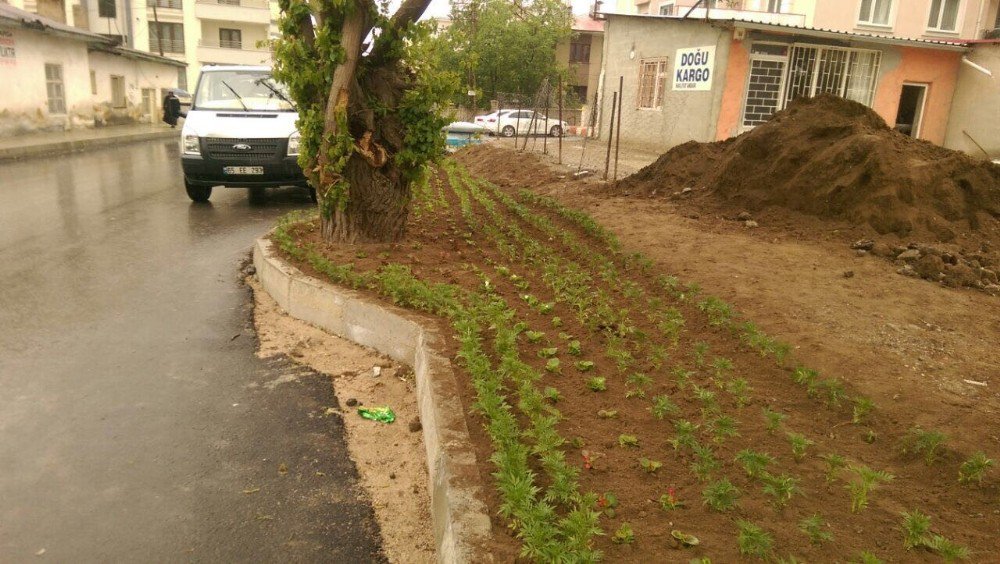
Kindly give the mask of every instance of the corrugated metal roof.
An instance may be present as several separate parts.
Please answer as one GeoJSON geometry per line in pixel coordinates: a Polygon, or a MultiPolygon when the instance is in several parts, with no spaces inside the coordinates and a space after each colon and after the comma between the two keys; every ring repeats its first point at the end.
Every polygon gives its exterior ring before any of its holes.
{"type": "Polygon", "coordinates": [[[112,43],[109,39],[101,35],[84,30],[23,10],[13,7],[0,1],[0,20],[7,20],[26,28],[43,32],[47,30],[53,30],[63,34],[75,36],[81,40],[91,42],[112,43]]]}
{"type": "MultiPolygon", "coordinates": [[[[781,33],[791,33],[816,37],[821,37],[867,41],[867,42],[958,51],[968,51],[968,42],[963,40],[955,41],[938,40],[917,38],[904,38],[863,32],[847,31],[786,24],[771,23],[746,19],[718,19],[712,18],[709,23],[723,23],[748,29],[781,33]]],[[[680,21],[696,23],[705,23],[705,19],[639,14],[601,13],[606,17],[628,17],[653,19],[665,21],[680,21]]]]}

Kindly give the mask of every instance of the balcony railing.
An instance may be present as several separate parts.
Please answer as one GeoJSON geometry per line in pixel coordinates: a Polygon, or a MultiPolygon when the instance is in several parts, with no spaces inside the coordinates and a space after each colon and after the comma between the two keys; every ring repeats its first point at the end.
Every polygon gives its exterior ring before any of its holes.
{"type": "Polygon", "coordinates": [[[269,49],[258,49],[253,43],[231,40],[218,40],[201,38],[203,39],[199,39],[199,46],[204,47],[208,47],[239,50],[246,51],[266,51],[269,49]]]}
{"type": "Polygon", "coordinates": [[[197,0],[197,3],[202,4],[207,4],[225,6],[229,6],[249,8],[266,9],[268,8],[268,0],[197,0]]]}
{"type": "Polygon", "coordinates": [[[183,39],[169,39],[165,38],[161,40],[156,38],[155,36],[150,36],[149,42],[149,51],[155,53],[162,49],[164,53],[170,53],[185,54],[185,43],[183,39]]]}
{"type": "Polygon", "coordinates": [[[151,8],[155,6],[156,8],[163,9],[182,9],[182,0],[147,0],[147,7],[151,8]]]}

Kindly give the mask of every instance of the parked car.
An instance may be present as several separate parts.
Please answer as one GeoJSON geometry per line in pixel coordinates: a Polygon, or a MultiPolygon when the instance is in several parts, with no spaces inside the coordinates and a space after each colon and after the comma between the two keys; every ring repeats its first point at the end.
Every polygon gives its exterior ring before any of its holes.
{"type": "Polygon", "coordinates": [[[206,65],[201,72],[190,109],[186,113],[181,139],[181,157],[187,194],[194,202],[208,201],[214,186],[250,188],[250,199],[260,199],[265,188],[281,186],[298,186],[309,190],[315,200],[315,193],[309,185],[297,161],[300,137],[295,125],[298,114],[283,85],[273,80],[269,66],[218,66],[206,65]]]}
{"type": "Polygon", "coordinates": [[[493,133],[506,137],[511,137],[515,135],[538,134],[547,134],[553,136],[558,136],[562,135],[568,124],[564,121],[557,120],[531,110],[522,110],[502,109],[492,113],[475,117],[474,122],[485,127],[493,133]]]}

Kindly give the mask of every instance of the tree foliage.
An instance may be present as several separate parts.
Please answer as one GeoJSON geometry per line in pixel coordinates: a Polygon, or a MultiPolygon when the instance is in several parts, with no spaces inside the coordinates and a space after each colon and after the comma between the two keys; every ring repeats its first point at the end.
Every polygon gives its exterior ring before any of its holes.
{"type": "Polygon", "coordinates": [[[510,0],[469,0],[468,2],[452,4],[451,25],[439,37],[448,47],[442,50],[441,67],[461,76],[465,86],[456,102],[467,103],[466,90],[477,90],[477,100],[495,99],[499,93],[513,93],[532,94],[538,90],[544,79],[565,71],[565,65],[557,61],[555,56],[557,44],[571,37],[572,16],[567,6],[558,0],[537,0],[521,3],[510,0]]]}

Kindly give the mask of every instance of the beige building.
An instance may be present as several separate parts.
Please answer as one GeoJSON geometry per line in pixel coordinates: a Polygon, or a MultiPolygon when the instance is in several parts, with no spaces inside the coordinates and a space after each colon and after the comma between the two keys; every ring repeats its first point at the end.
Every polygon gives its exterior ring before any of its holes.
{"type": "Polygon", "coordinates": [[[262,43],[277,35],[278,4],[269,0],[64,0],[0,0],[30,12],[48,14],[51,19],[119,41],[125,47],[165,56],[188,64],[178,77],[179,88],[193,90],[202,65],[209,64],[269,64],[272,60],[269,48],[262,43]]]}
{"type": "Polygon", "coordinates": [[[574,125],[589,126],[591,111],[595,103],[595,97],[598,93],[602,66],[602,59],[604,48],[604,22],[587,16],[575,16],[570,39],[557,45],[555,56],[558,63],[566,65],[569,71],[569,82],[566,93],[572,93],[572,97],[581,104],[579,117],[569,120],[574,125]]]}
{"type": "Polygon", "coordinates": [[[144,52],[121,47],[102,35],[81,30],[53,20],[0,3],[0,79],[11,86],[0,100],[0,137],[43,130],[60,130],[120,123],[159,122],[160,102],[167,89],[175,88],[186,63],[144,52]]]}

